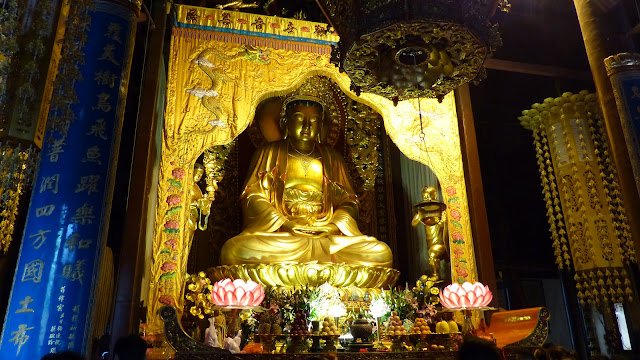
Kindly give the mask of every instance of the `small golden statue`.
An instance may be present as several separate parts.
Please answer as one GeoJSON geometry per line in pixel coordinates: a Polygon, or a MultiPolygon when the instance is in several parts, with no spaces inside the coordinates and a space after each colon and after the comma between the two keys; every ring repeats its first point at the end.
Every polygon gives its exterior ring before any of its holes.
{"type": "Polygon", "coordinates": [[[284,100],[280,127],[284,133],[284,139],[270,143],[258,150],[254,155],[241,199],[244,223],[244,230],[224,244],[221,253],[221,264],[226,265],[255,264],[296,264],[300,263],[339,264],[392,267],[392,254],[390,248],[384,243],[372,237],[363,235],[357,226],[358,210],[358,200],[352,187],[347,168],[341,155],[333,149],[321,143],[321,139],[325,105],[319,97],[311,82],[307,81],[297,90],[284,100]]]}
{"type": "Polygon", "coordinates": [[[209,217],[212,200],[208,195],[204,195],[198,184],[204,173],[205,169],[203,165],[196,163],[194,167],[193,183],[190,190],[189,219],[189,239],[192,239],[193,235],[197,229],[204,231],[206,230],[209,217]],[[204,222],[202,218],[204,214],[204,222]]]}
{"type": "Polygon", "coordinates": [[[414,208],[417,212],[412,220],[411,225],[415,227],[420,223],[424,224],[427,243],[429,247],[429,263],[433,272],[432,279],[438,279],[440,276],[440,260],[449,261],[448,240],[448,235],[446,223],[446,206],[444,203],[437,201],[437,193],[436,188],[425,186],[422,191],[423,201],[415,205],[414,208]]]}

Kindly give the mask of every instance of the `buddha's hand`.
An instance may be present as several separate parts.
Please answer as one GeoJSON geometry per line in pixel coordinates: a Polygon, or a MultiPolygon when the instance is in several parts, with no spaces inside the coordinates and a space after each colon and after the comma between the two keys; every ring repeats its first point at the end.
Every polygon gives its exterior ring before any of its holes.
{"type": "Polygon", "coordinates": [[[291,221],[286,221],[281,227],[281,231],[289,232],[293,235],[306,237],[317,236],[322,236],[335,235],[340,234],[340,232],[336,225],[332,224],[321,226],[313,226],[301,225],[291,221]]]}
{"type": "Polygon", "coordinates": [[[315,228],[313,227],[302,224],[297,221],[287,220],[279,229],[280,232],[286,232],[296,236],[313,236],[318,233],[311,230],[315,228]]]}

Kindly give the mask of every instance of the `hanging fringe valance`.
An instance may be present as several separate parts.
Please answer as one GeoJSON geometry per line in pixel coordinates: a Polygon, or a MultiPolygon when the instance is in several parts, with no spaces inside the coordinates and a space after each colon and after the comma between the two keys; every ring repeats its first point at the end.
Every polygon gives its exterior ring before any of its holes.
{"type": "Polygon", "coordinates": [[[173,36],[180,37],[187,39],[191,39],[209,41],[215,41],[227,43],[243,44],[258,47],[313,53],[324,55],[331,53],[331,46],[321,44],[305,43],[289,40],[285,37],[275,36],[272,38],[257,37],[249,35],[238,34],[223,32],[215,32],[195,29],[174,27],[173,32],[173,36]]]}
{"type": "Polygon", "coordinates": [[[179,28],[215,32],[228,33],[258,37],[265,37],[285,41],[294,41],[300,43],[310,43],[328,46],[337,44],[339,37],[328,24],[315,22],[254,14],[182,5],[177,8],[175,27],[179,28]]]}

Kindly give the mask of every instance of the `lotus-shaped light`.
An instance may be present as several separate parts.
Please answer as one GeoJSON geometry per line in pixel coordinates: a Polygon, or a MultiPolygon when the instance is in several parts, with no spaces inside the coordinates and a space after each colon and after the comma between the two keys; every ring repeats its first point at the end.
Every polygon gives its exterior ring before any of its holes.
{"type": "Polygon", "coordinates": [[[449,309],[464,309],[479,308],[487,306],[492,301],[492,294],[488,287],[479,282],[473,283],[466,282],[461,285],[457,283],[453,283],[445,288],[439,294],[442,305],[449,309]]]}
{"type": "Polygon", "coordinates": [[[264,289],[261,284],[255,282],[250,280],[246,282],[241,279],[232,280],[230,279],[225,279],[214,283],[211,294],[211,298],[215,305],[220,306],[245,306],[250,307],[257,306],[261,303],[265,296],[264,289]]]}

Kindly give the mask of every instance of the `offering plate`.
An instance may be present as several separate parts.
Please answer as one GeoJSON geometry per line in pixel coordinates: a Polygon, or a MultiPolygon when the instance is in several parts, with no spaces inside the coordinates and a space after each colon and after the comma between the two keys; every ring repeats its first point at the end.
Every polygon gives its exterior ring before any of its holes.
{"type": "Polygon", "coordinates": [[[310,336],[311,335],[290,335],[291,339],[291,344],[287,349],[287,353],[304,353],[308,352],[309,348],[307,340],[310,336]]]}
{"type": "Polygon", "coordinates": [[[271,334],[254,334],[254,340],[262,344],[264,353],[272,353],[276,348],[276,341],[286,338],[286,335],[280,334],[281,335],[271,334]]]}
{"type": "Polygon", "coordinates": [[[406,334],[402,335],[387,335],[390,340],[391,338],[392,344],[390,350],[395,352],[400,351],[405,351],[406,349],[404,345],[404,342],[410,337],[406,334]]]}

